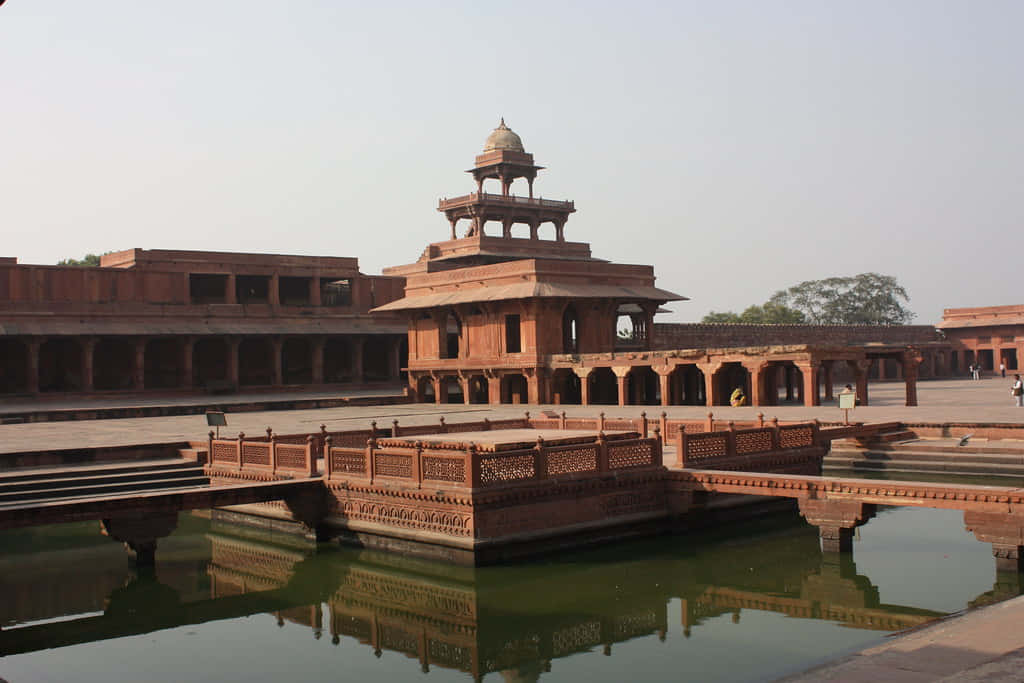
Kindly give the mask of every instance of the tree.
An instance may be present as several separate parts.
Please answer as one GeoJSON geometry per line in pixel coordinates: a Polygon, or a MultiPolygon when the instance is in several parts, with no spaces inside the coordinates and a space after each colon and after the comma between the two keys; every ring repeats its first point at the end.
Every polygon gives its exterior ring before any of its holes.
{"type": "Polygon", "coordinates": [[[100,255],[89,253],[81,259],[63,259],[58,262],[57,265],[65,266],[88,267],[95,267],[100,265],[100,255]]]}
{"type": "Polygon", "coordinates": [[[806,322],[804,315],[799,311],[769,301],[762,305],[752,305],[739,314],[732,312],[711,312],[702,319],[701,323],[735,323],[758,324],[800,324],[806,322]]]}
{"type": "Polygon", "coordinates": [[[895,277],[873,273],[864,273],[851,277],[837,277],[803,282],[772,296],[768,303],[784,306],[802,312],[808,323],[817,324],[897,325],[909,323],[915,315],[902,304],[909,301],[908,293],[897,281],[895,277]]]}

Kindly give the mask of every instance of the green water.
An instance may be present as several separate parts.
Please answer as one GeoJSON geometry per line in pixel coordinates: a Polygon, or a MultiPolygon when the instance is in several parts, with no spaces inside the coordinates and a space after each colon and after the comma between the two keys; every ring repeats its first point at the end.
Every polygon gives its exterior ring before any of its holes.
{"type": "Polygon", "coordinates": [[[795,673],[883,640],[889,634],[965,608],[1015,596],[1020,592],[1020,576],[996,575],[990,549],[965,531],[958,511],[884,508],[858,532],[853,557],[838,561],[820,553],[816,530],[792,515],[745,523],[705,534],[657,538],[562,554],[512,566],[470,569],[327,545],[315,549],[287,544],[285,538],[247,537],[235,529],[183,514],[176,534],[160,542],[155,573],[139,576],[123,547],[100,534],[96,522],[0,533],[0,677],[12,683],[56,681],[465,681],[475,677],[493,681],[760,681],[795,673]]]}

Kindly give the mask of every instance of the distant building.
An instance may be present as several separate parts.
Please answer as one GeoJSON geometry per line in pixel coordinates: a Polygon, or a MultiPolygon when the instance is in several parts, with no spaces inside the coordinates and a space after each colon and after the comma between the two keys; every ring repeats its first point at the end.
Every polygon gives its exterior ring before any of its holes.
{"type": "Polygon", "coordinates": [[[94,394],[102,392],[192,390],[226,391],[261,387],[349,385],[401,380],[406,338],[405,322],[394,316],[369,316],[367,310],[401,296],[403,279],[360,274],[356,258],[344,258],[134,249],[103,255],[100,267],[19,265],[14,258],[0,259],[0,395],[94,394]]]}
{"type": "Polygon", "coordinates": [[[983,369],[989,371],[997,370],[1001,361],[1008,370],[1018,371],[1024,350],[1024,304],[1003,306],[944,309],[942,322],[936,327],[942,330],[952,346],[952,361],[954,371],[965,372],[968,366],[980,363],[983,369]]]}

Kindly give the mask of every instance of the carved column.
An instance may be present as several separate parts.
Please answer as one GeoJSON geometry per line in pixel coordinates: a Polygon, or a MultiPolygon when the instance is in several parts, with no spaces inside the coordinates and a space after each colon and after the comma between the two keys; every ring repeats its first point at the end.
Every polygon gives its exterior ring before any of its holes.
{"type": "Polygon", "coordinates": [[[855,380],[855,388],[858,405],[863,406],[868,406],[868,375],[871,363],[870,359],[863,359],[854,361],[847,361],[848,365],[853,373],[855,380]]]}
{"type": "Polygon", "coordinates": [[[237,389],[239,382],[239,355],[240,337],[229,337],[227,340],[227,379],[233,389],[237,389]]]}
{"type": "Polygon", "coordinates": [[[94,337],[85,337],[81,339],[81,371],[82,375],[81,388],[82,392],[93,392],[94,388],[95,366],[94,368],[95,347],[99,341],[94,337]]]}
{"type": "Polygon", "coordinates": [[[631,368],[628,366],[617,366],[611,368],[616,377],[617,384],[618,404],[620,406],[624,406],[628,404],[626,395],[627,387],[627,377],[631,368]]]}
{"type": "Polygon", "coordinates": [[[458,376],[458,381],[460,385],[463,395],[464,404],[468,405],[471,403],[470,396],[470,378],[464,375],[460,372],[458,376]]]}
{"type": "Polygon", "coordinates": [[[357,384],[361,384],[365,381],[365,377],[363,363],[363,354],[364,338],[361,336],[352,336],[352,368],[353,382],[357,384]]]}
{"type": "Polygon", "coordinates": [[[918,406],[916,385],[918,374],[918,369],[923,357],[915,350],[908,350],[904,355],[902,360],[903,374],[905,384],[906,406],[918,406]]]}
{"type": "Polygon", "coordinates": [[[445,382],[443,377],[433,377],[432,380],[434,388],[435,398],[435,404],[444,404],[448,402],[448,398],[447,383],[445,382]]]}
{"type": "Polygon", "coordinates": [[[237,304],[237,296],[236,275],[233,273],[229,273],[226,278],[225,293],[225,303],[230,304],[237,304]]]}
{"type": "Polygon", "coordinates": [[[572,370],[580,378],[580,383],[581,405],[584,406],[590,405],[590,395],[589,397],[590,388],[589,377],[593,370],[593,368],[587,367],[573,367],[572,370]]]}
{"type": "Polygon", "coordinates": [[[314,336],[311,341],[312,363],[312,383],[316,385],[322,385],[324,382],[324,356],[326,340],[323,336],[314,336]]]}
{"type": "Polygon", "coordinates": [[[764,405],[762,396],[764,363],[743,363],[749,374],[749,405],[754,406],[764,405]]]}
{"type": "Polygon", "coordinates": [[[285,382],[284,363],[281,355],[284,349],[285,344],[281,337],[275,336],[270,338],[270,383],[274,386],[282,386],[285,382]]]}
{"type": "Polygon", "coordinates": [[[40,338],[33,337],[25,340],[28,354],[27,381],[27,391],[33,395],[39,393],[39,358],[40,348],[42,341],[40,338]]]}
{"type": "Polygon", "coordinates": [[[813,499],[799,499],[799,508],[801,513],[809,523],[819,527],[822,552],[852,552],[853,533],[855,528],[865,523],[874,516],[876,510],[875,505],[854,501],[833,501],[813,499]]]}
{"type": "Polygon", "coordinates": [[[670,366],[662,366],[654,369],[658,376],[659,381],[660,403],[663,406],[667,406],[672,405],[671,386],[671,373],[674,368],[670,366]]]}
{"type": "Polygon", "coordinates": [[[829,401],[833,400],[833,361],[822,361],[822,373],[824,385],[824,400],[829,401]]]}
{"type": "Polygon", "coordinates": [[[540,390],[538,374],[535,369],[527,369],[524,373],[526,378],[527,388],[527,395],[526,399],[528,404],[536,405],[540,403],[540,390]]]}
{"type": "Polygon", "coordinates": [[[720,401],[720,397],[716,387],[715,376],[722,363],[696,363],[697,367],[702,371],[704,377],[705,387],[705,406],[710,407],[717,405],[720,401]]]}
{"type": "Polygon", "coordinates": [[[390,375],[396,379],[401,379],[401,338],[396,338],[392,343],[390,354],[390,375]]]}
{"type": "Polygon", "coordinates": [[[145,350],[147,338],[137,338],[134,344],[133,381],[133,389],[138,391],[145,390],[145,350]]]}
{"type": "Polygon", "coordinates": [[[816,361],[797,362],[796,364],[803,377],[802,385],[803,391],[803,404],[806,406],[816,406],[820,405],[818,376],[820,364],[816,361]]]}
{"type": "Polygon", "coordinates": [[[489,371],[484,371],[488,381],[488,403],[492,405],[501,404],[501,383],[500,376],[493,372],[489,371]]]}

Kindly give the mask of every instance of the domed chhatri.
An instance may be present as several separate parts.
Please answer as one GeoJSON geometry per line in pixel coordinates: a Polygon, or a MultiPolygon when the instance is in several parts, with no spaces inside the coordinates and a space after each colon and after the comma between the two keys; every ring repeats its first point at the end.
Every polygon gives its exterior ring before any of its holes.
{"type": "Polygon", "coordinates": [[[499,150],[505,150],[519,152],[524,152],[524,148],[520,137],[510,129],[506,125],[502,117],[499,125],[488,137],[485,143],[484,152],[499,150]]]}

